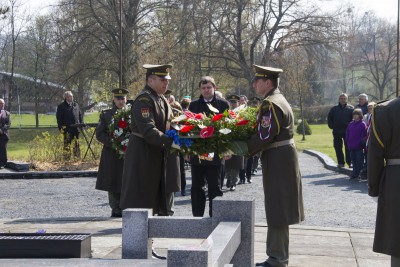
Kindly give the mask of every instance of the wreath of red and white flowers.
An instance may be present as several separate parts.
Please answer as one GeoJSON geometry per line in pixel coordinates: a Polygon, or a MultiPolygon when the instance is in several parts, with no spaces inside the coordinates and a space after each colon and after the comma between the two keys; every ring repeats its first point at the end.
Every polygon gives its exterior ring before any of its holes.
{"type": "Polygon", "coordinates": [[[127,103],[122,109],[117,109],[112,118],[108,128],[113,149],[117,151],[117,155],[120,159],[124,158],[127,147],[129,141],[129,137],[131,133],[131,105],[127,103]]]}

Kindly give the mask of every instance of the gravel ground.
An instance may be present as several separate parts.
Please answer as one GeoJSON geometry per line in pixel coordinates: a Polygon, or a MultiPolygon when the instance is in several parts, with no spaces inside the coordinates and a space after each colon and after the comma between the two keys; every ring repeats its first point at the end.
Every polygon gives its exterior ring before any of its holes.
{"type": "MultiPolygon", "coordinates": [[[[94,190],[96,178],[64,178],[62,179],[0,179],[0,219],[14,219],[18,218],[31,219],[60,218],[77,217],[89,219],[95,217],[108,217],[110,213],[106,192],[94,190]]],[[[347,176],[332,171],[326,170],[316,157],[301,153],[299,153],[300,165],[303,178],[303,191],[306,220],[301,224],[311,226],[371,229],[375,228],[376,204],[367,194],[367,186],[366,181],[357,181],[349,180],[347,176]]],[[[256,198],[256,222],[266,223],[263,201],[263,195],[261,177],[261,170],[259,169],[258,174],[254,176],[252,184],[238,185],[236,191],[232,192],[224,190],[226,195],[234,194],[244,198],[256,198]]],[[[187,172],[188,179],[187,196],[183,197],[178,192],[175,200],[175,216],[191,216],[190,197],[190,172],[187,172]]]]}

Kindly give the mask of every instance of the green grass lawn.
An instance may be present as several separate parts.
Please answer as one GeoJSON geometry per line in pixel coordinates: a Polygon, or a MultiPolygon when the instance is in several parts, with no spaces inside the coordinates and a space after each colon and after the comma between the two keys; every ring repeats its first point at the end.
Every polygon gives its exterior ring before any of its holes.
{"type": "MultiPolygon", "coordinates": [[[[29,156],[28,144],[37,136],[46,131],[52,134],[59,134],[55,115],[39,114],[39,128],[35,128],[35,115],[31,114],[21,114],[21,117],[17,114],[11,114],[11,129],[9,130],[10,140],[7,146],[8,158],[11,160],[27,160],[29,156]]],[[[91,113],[85,113],[84,118],[84,122],[89,123],[97,123],[99,120],[99,112],[93,112],[91,113]]]]}
{"type": "Polygon", "coordinates": [[[297,148],[301,151],[307,149],[314,150],[318,151],[327,155],[331,158],[336,162],[336,156],[335,151],[333,147],[333,141],[332,130],[328,128],[327,124],[320,124],[318,125],[309,125],[312,131],[312,135],[306,135],[304,141],[302,141],[303,136],[296,133],[294,137],[297,148]]]}
{"type": "MultiPolygon", "coordinates": [[[[20,114],[22,115],[15,114],[11,114],[11,128],[20,128],[35,127],[36,125],[35,115],[33,114],[20,114]]],[[[38,114],[39,120],[39,127],[57,127],[56,115],[38,114]]],[[[89,123],[97,123],[99,120],[99,113],[97,112],[92,112],[90,113],[85,113],[83,118],[84,122],[89,123]]]]}

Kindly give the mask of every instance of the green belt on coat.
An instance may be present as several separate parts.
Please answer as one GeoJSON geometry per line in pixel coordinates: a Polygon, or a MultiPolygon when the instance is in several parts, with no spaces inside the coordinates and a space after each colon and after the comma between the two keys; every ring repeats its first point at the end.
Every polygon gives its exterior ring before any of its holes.
{"type": "Polygon", "coordinates": [[[295,143],[293,138],[291,139],[285,140],[274,142],[269,144],[264,151],[272,149],[283,146],[290,145],[295,143]]]}
{"type": "Polygon", "coordinates": [[[391,165],[400,165],[400,159],[387,159],[386,162],[386,166],[391,165]]]}

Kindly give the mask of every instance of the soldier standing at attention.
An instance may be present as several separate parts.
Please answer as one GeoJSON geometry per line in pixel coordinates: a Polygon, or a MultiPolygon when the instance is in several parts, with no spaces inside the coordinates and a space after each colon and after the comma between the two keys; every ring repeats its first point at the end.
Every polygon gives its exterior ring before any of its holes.
{"type": "Polygon", "coordinates": [[[368,159],[367,164],[368,170],[367,174],[368,180],[368,194],[372,197],[377,198],[378,205],[377,210],[376,225],[373,250],[375,252],[391,255],[391,267],[400,267],[400,200],[400,193],[399,195],[400,184],[400,121],[398,117],[400,113],[400,96],[395,99],[378,104],[372,111],[371,131],[368,143],[368,159]]]}
{"type": "MultiPolygon", "coordinates": [[[[169,150],[174,141],[165,134],[170,128],[170,121],[173,117],[173,113],[172,109],[164,95],[168,87],[170,77],[167,69],[172,67],[172,65],[153,65],[147,64],[143,66],[147,70],[146,77],[146,84],[144,88],[135,99],[131,109],[132,121],[131,125],[132,133],[130,136],[123,169],[121,197],[120,205],[122,209],[131,208],[148,208],[153,210],[153,214],[164,215],[168,214],[166,190],[172,185],[167,183],[166,174],[167,176],[166,167],[171,165],[173,162],[167,162],[167,158],[175,163],[179,171],[179,156],[169,157],[169,150]]],[[[175,181],[170,183],[180,184],[180,176],[177,175],[175,181]]]]}
{"type": "Polygon", "coordinates": [[[100,121],[96,129],[96,137],[99,142],[103,144],[96,185],[96,189],[109,192],[108,193],[109,204],[112,210],[111,217],[122,217],[122,212],[120,206],[120,201],[122,178],[124,159],[119,157],[116,150],[112,146],[110,138],[109,126],[112,120],[114,115],[118,109],[121,109],[126,106],[128,90],[123,89],[117,89],[112,90],[113,96],[113,108],[102,111],[100,115],[100,121]]]}
{"type": "Polygon", "coordinates": [[[293,138],[294,128],[294,118],[292,110],[289,104],[278,88],[281,69],[267,67],[254,65],[256,73],[252,83],[257,95],[262,95],[264,99],[259,109],[257,120],[258,122],[257,128],[258,132],[252,136],[247,142],[249,153],[253,155],[261,151],[261,155],[264,195],[264,201],[268,226],[267,243],[266,254],[269,256],[267,260],[256,264],[256,266],[288,266],[289,256],[289,225],[298,223],[304,220],[301,176],[299,166],[297,153],[293,138]]]}

